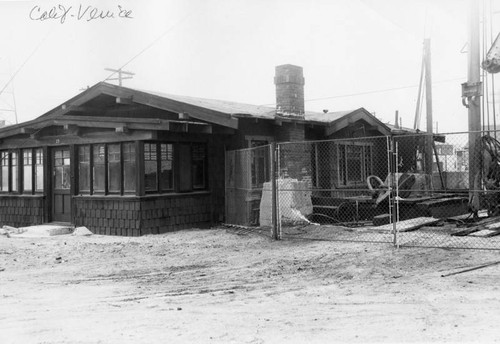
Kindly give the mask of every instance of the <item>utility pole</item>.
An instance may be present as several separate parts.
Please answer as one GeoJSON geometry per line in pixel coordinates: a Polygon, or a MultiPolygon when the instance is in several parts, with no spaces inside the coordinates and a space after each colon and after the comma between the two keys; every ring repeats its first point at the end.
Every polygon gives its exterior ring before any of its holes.
{"type": "Polygon", "coordinates": [[[468,163],[469,173],[469,204],[474,212],[477,212],[479,205],[479,197],[480,165],[481,108],[480,110],[482,91],[482,84],[480,80],[480,49],[479,44],[480,40],[479,33],[479,3],[474,0],[470,0],[470,5],[468,63],[468,81],[462,84],[462,104],[468,108],[469,152],[469,159],[468,163]]]}
{"type": "Polygon", "coordinates": [[[122,80],[127,79],[132,79],[132,76],[135,75],[134,73],[130,72],[124,71],[120,68],[121,69],[117,69],[105,68],[105,70],[110,71],[116,73],[118,73],[118,77],[116,78],[112,78],[110,77],[105,80],[118,80],[119,82],[119,86],[122,86],[122,80]]]}
{"type": "Polygon", "coordinates": [[[427,135],[426,139],[425,160],[425,170],[427,175],[432,175],[433,147],[433,127],[432,100],[432,89],[431,66],[431,56],[430,39],[424,39],[424,50],[425,72],[425,80],[426,102],[426,127],[427,135]]]}

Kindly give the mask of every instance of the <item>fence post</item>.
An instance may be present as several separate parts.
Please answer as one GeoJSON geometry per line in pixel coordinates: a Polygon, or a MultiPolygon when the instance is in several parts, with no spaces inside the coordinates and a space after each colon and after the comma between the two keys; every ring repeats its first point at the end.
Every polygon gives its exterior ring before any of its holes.
{"type": "Polygon", "coordinates": [[[389,177],[389,183],[388,187],[389,191],[389,205],[390,217],[392,218],[393,232],[393,245],[396,246],[397,244],[397,221],[396,206],[395,197],[393,197],[393,191],[394,185],[397,185],[396,173],[395,169],[395,165],[397,165],[397,158],[395,151],[395,144],[394,137],[391,136],[388,140],[388,149],[389,169],[388,173],[389,177]]]}
{"type": "Polygon", "coordinates": [[[393,147],[395,148],[394,159],[394,166],[395,170],[394,179],[394,186],[396,189],[394,200],[394,204],[393,215],[394,219],[393,223],[394,239],[394,245],[399,249],[398,236],[399,232],[398,231],[397,224],[399,221],[399,183],[397,177],[399,171],[398,166],[399,168],[398,143],[393,141],[393,147]]]}
{"type": "Polygon", "coordinates": [[[272,142],[269,147],[270,147],[271,175],[271,183],[272,205],[272,239],[279,240],[278,220],[277,193],[277,161],[276,147],[276,143],[272,142]]]}

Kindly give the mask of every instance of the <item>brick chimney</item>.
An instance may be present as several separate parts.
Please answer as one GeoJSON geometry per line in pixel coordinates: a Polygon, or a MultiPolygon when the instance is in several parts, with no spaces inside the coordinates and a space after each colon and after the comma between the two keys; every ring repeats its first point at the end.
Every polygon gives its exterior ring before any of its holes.
{"type": "Polygon", "coordinates": [[[305,110],[304,103],[304,87],[305,81],[303,75],[303,69],[302,67],[289,64],[277,66],[276,65],[274,82],[276,86],[276,114],[282,116],[303,118],[305,110]]]}

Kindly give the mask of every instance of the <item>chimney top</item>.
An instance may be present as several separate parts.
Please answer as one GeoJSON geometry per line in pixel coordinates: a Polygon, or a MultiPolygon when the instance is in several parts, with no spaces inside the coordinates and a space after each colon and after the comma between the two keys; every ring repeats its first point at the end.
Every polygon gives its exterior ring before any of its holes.
{"type": "Polygon", "coordinates": [[[276,110],[277,115],[292,117],[298,117],[303,118],[305,110],[304,101],[304,87],[305,81],[303,75],[303,69],[302,67],[289,64],[283,64],[285,65],[276,66],[274,82],[276,86],[276,110]]]}

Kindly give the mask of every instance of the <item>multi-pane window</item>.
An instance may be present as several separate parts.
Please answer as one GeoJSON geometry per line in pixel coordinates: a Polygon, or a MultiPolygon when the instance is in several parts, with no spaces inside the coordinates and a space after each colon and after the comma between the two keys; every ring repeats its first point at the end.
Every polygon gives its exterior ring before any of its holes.
{"type": "Polygon", "coordinates": [[[26,149],[0,152],[0,191],[7,192],[21,192],[29,194],[36,192],[43,192],[44,188],[43,171],[43,148],[34,149],[30,148],[26,149]]]}
{"type": "Polygon", "coordinates": [[[44,190],[44,179],[43,158],[43,149],[41,148],[37,148],[39,149],[35,149],[35,162],[34,160],[35,166],[35,191],[40,192],[44,190]]]}
{"type": "Polygon", "coordinates": [[[173,159],[173,144],[163,144],[163,143],[159,145],[161,150],[160,165],[160,183],[162,191],[166,191],[173,190],[174,186],[173,159]]]}
{"type": "Polygon", "coordinates": [[[262,187],[263,183],[269,180],[269,149],[263,146],[267,145],[269,141],[263,140],[252,140],[251,143],[252,150],[251,151],[251,179],[252,187],[262,187]]]}
{"type": "Polygon", "coordinates": [[[108,159],[107,163],[108,171],[107,176],[108,174],[108,191],[111,193],[120,193],[121,189],[121,157],[120,144],[109,144],[108,147],[108,159]]]}
{"type": "Polygon", "coordinates": [[[26,149],[22,151],[23,171],[23,191],[26,192],[31,192],[33,188],[33,164],[32,149],[26,149]]]}
{"type": "Polygon", "coordinates": [[[1,180],[1,190],[4,191],[9,191],[9,167],[10,161],[9,156],[9,152],[6,151],[2,151],[0,157],[1,155],[1,175],[2,173],[1,180]]]}
{"type": "Polygon", "coordinates": [[[54,189],[65,190],[71,189],[70,188],[71,183],[70,178],[70,155],[69,150],[65,149],[56,149],[54,155],[54,174],[55,172],[54,189]]]}
{"type": "Polygon", "coordinates": [[[81,146],[78,148],[79,160],[79,189],[80,193],[90,193],[90,146],[81,146]]]}
{"type": "Polygon", "coordinates": [[[105,192],[105,145],[103,144],[93,145],[93,192],[105,192]]]}
{"type": "Polygon", "coordinates": [[[135,143],[125,143],[122,145],[123,153],[123,172],[124,192],[136,192],[136,160],[135,143]]]}
{"type": "Polygon", "coordinates": [[[15,192],[18,191],[18,154],[16,151],[12,151],[11,154],[11,191],[15,192]]]}
{"type": "Polygon", "coordinates": [[[79,193],[84,194],[111,194],[134,193],[136,189],[136,162],[135,143],[116,143],[112,144],[101,144],[78,146],[78,163],[79,193]]]}
{"type": "Polygon", "coordinates": [[[368,176],[372,174],[372,145],[350,144],[338,144],[338,166],[339,184],[345,186],[350,185],[354,185],[358,183],[365,183],[368,176]]]}
{"type": "Polygon", "coordinates": [[[144,144],[143,148],[144,170],[144,187],[146,192],[184,192],[203,189],[207,189],[207,152],[205,144],[197,143],[163,143],[149,142],[144,144]]]}
{"type": "Polygon", "coordinates": [[[144,143],[144,156],[145,190],[148,191],[158,191],[158,177],[157,179],[158,174],[157,169],[158,169],[157,156],[157,143],[144,143]]]}

